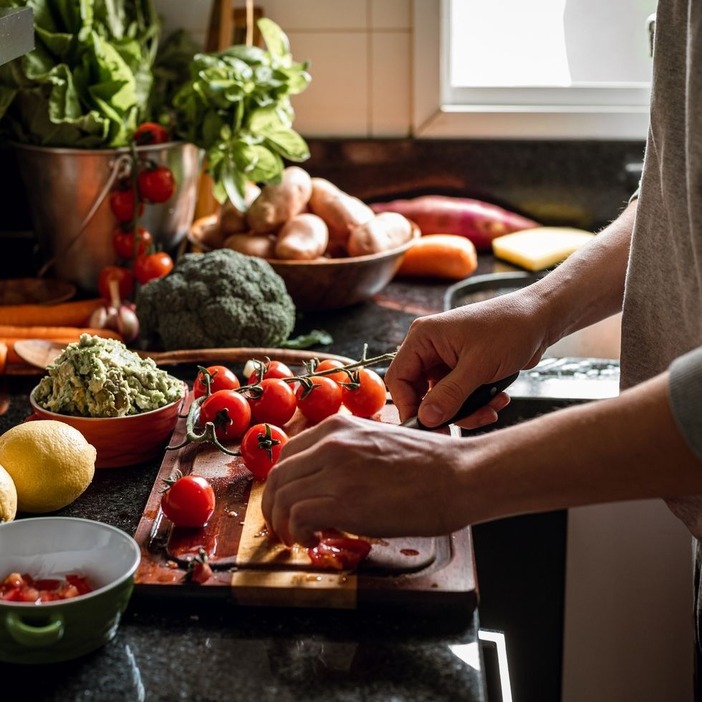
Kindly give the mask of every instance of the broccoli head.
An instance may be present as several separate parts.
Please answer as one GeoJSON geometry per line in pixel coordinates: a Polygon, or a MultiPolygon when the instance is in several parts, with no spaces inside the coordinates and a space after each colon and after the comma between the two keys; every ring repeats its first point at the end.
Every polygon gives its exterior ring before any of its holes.
{"type": "Polygon", "coordinates": [[[287,340],[294,327],[296,309],[283,280],[264,259],[241,254],[228,249],[217,249],[203,254],[184,254],[167,276],[150,281],[140,289],[135,300],[142,336],[147,339],[158,342],[166,349],[241,347],[277,347],[287,340]]]}

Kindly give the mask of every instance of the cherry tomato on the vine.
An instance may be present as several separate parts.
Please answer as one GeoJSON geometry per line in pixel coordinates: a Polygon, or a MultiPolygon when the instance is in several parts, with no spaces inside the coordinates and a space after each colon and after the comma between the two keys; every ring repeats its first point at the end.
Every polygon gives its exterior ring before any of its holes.
{"type": "Polygon", "coordinates": [[[232,390],[240,387],[240,381],[234,372],[226,366],[220,365],[212,365],[205,368],[201,367],[195,379],[193,386],[193,394],[195,398],[204,396],[207,392],[206,376],[210,375],[210,391],[213,393],[219,390],[227,389],[232,390]]]}
{"type": "Polygon", "coordinates": [[[133,141],[138,145],[149,145],[166,143],[171,140],[168,130],[160,124],[153,122],[144,122],[137,127],[133,135],[133,141]]]}
{"type": "Polygon", "coordinates": [[[296,392],[298,408],[305,418],[314,423],[320,422],[327,417],[338,412],[342,403],[342,389],[340,385],[329,377],[321,376],[313,376],[304,383],[300,383],[296,392]]]}
{"type": "MultiPolygon", "coordinates": [[[[110,192],[109,199],[110,208],[116,219],[120,222],[133,222],[135,214],[135,193],[130,181],[118,184],[117,188],[110,192]]],[[[137,210],[139,215],[143,214],[144,208],[144,204],[140,201],[137,210]]]]}
{"type": "Polygon", "coordinates": [[[200,410],[200,422],[203,426],[208,422],[213,422],[217,438],[221,440],[232,440],[240,438],[251,425],[251,409],[246,397],[232,389],[223,389],[215,392],[203,400],[200,410]]]}
{"type": "Polygon", "coordinates": [[[170,199],[175,191],[175,182],[172,171],[168,168],[164,166],[156,166],[154,167],[148,167],[139,172],[138,177],[138,181],[139,193],[142,199],[151,203],[163,203],[170,199]]]}
{"type": "Polygon", "coordinates": [[[352,378],[342,384],[342,402],[353,415],[367,418],[371,417],[381,410],[386,404],[386,387],[382,378],[373,370],[366,368],[361,368],[352,373],[352,378]]]}
{"type": "Polygon", "coordinates": [[[200,527],[205,526],[215,510],[215,494],[211,485],[204,477],[195,475],[186,475],[177,479],[168,486],[162,497],[161,507],[165,516],[177,526],[184,527],[200,527]]]}
{"type": "Polygon", "coordinates": [[[147,283],[151,280],[163,277],[169,273],[173,268],[174,264],[173,260],[169,254],[162,251],[157,252],[137,257],[134,262],[134,275],[139,283],[143,285],[147,283]]]}
{"type": "Polygon", "coordinates": [[[105,266],[100,272],[98,279],[98,290],[101,297],[109,303],[113,302],[110,287],[110,283],[113,279],[117,282],[119,295],[121,299],[132,299],[134,291],[134,277],[131,271],[125,267],[117,266],[105,266]]]}
{"type": "Polygon", "coordinates": [[[135,242],[136,244],[136,256],[144,256],[153,248],[153,238],[150,232],[143,227],[138,227],[137,231],[136,242],[133,229],[129,226],[126,230],[123,226],[119,225],[114,230],[112,239],[114,248],[118,256],[123,259],[131,259],[135,257],[135,242]]]}
{"type": "Polygon", "coordinates": [[[292,417],[297,407],[297,400],[294,391],[287,382],[279,378],[264,379],[258,386],[251,386],[252,390],[248,391],[248,401],[251,407],[252,421],[258,423],[264,422],[280,426],[285,425],[292,417]]]}
{"type": "MultiPolygon", "coordinates": [[[[319,362],[319,364],[314,368],[315,372],[330,371],[330,370],[344,367],[344,363],[338,360],[330,359],[326,359],[319,362]]],[[[349,373],[342,371],[335,373],[327,373],[324,377],[330,378],[338,383],[343,383],[349,380],[349,373]]]]}
{"type": "Polygon", "coordinates": [[[266,423],[258,423],[249,428],[242,439],[240,450],[245,465],[258,480],[265,480],[271,469],[278,461],[281,449],[288,440],[287,434],[280,427],[266,423]]]}
{"type": "Polygon", "coordinates": [[[248,377],[247,384],[253,385],[262,381],[260,380],[271,378],[290,378],[294,377],[294,373],[285,363],[274,360],[269,360],[265,362],[259,361],[253,361],[255,369],[248,377]]]}

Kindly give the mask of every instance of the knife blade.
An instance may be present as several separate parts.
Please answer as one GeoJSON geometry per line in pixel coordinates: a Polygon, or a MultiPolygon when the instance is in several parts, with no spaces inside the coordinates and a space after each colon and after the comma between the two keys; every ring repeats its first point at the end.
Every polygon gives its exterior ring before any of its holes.
{"type": "Polygon", "coordinates": [[[400,426],[423,430],[434,430],[443,428],[468,416],[488,403],[494,396],[503,391],[513,383],[519,376],[519,371],[492,383],[485,384],[480,386],[468,396],[459,409],[450,419],[434,427],[428,427],[420,422],[417,416],[412,417],[402,422],[400,426]]]}

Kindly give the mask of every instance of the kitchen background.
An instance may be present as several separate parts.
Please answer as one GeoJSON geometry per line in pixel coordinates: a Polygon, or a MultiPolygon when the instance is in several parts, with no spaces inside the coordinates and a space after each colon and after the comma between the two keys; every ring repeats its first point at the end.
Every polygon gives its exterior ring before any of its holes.
{"type": "MultiPolygon", "coordinates": [[[[509,207],[548,224],[565,224],[597,230],[616,216],[637,184],[644,142],[635,140],[527,140],[413,139],[413,78],[415,73],[413,0],[261,0],[255,4],[287,32],[296,60],[310,60],[311,86],[293,101],[296,113],[295,128],[309,140],[312,156],[306,167],[365,200],[388,199],[397,195],[436,192],[482,198],[509,207]]],[[[691,586],[689,536],[659,503],[646,502],[569,511],[567,543],[568,556],[566,572],[554,574],[564,580],[565,633],[562,675],[564,702],[674,700],[689,701],[691,586]]],[[[33,274],[32,243],[25,198],[10,153],[0,151],[0,277],[33,274]]],[[[198,42],[205,44],[212,0],[191,0],[186,3],[155,0],[166,32],[185,27],[198,42]]],[[[541,664],[549,656],[530,651],[534,674],[533,686],[542,689],[546,700],[562,672],[554,668],[555,684],[541,664]]],[[[503,576],[517,581],[528,574],[505,567],[503,576]]],[[[536,539],[530,545],[535,554],[547,547],[536,539]]],[[[514,539],[519,522],[507,531],[507,540],[514,539]]],[[[519,599],[510,603],[510,612],[520,610],[519,599]]],[[[529,623],[535,642],[540,636],[529,623]]],[[[520,690],[515,687],[515,701],[520,702],[520,690]]],[[[544,628],[553,625],[543,618],[544,628]]]]}

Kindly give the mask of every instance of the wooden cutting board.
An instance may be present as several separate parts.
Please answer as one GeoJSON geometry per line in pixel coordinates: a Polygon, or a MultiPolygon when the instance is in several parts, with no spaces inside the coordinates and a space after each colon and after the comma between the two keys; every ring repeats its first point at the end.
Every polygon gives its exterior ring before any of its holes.
{"type": "MultiPolygon", "coordinates": [[[[142,560],[136,576],[136,593],[146,595],[189,597],[222,597],[244,606],[319,607],[346,609],[377,606],[412,609],[425,605],[433,611],[446,610],[469,614],[478,604],[470,529],[444,537],[371,539],[372,551],[356,572],[320,570],[313,565],[305,549],[298,546],[288,549],[268,535],[261,511],[262,482],[254,480],[239,457],[228,456],[210,444],[199,443],[166,452],[135,535],[142,552],[142,560]],[[160,506],[164,481],[176,472],[198,474],[208,479],[216,493],[216,511],[205,528],[175,528],[162,513],[160,506]],[[203,584],[190,583],[187,578],[188,562],[204,548],[215,574],[203,584]]],[[[395,407],[389,403],[376,420],[398,423],[395,407]]],[[[292,435],[306,427],[305,419],[297,414],[285,428],[292,435]]],[[[179,420],[170,444],[179,445],[185,435],[185,418],[179,420]]]]}

